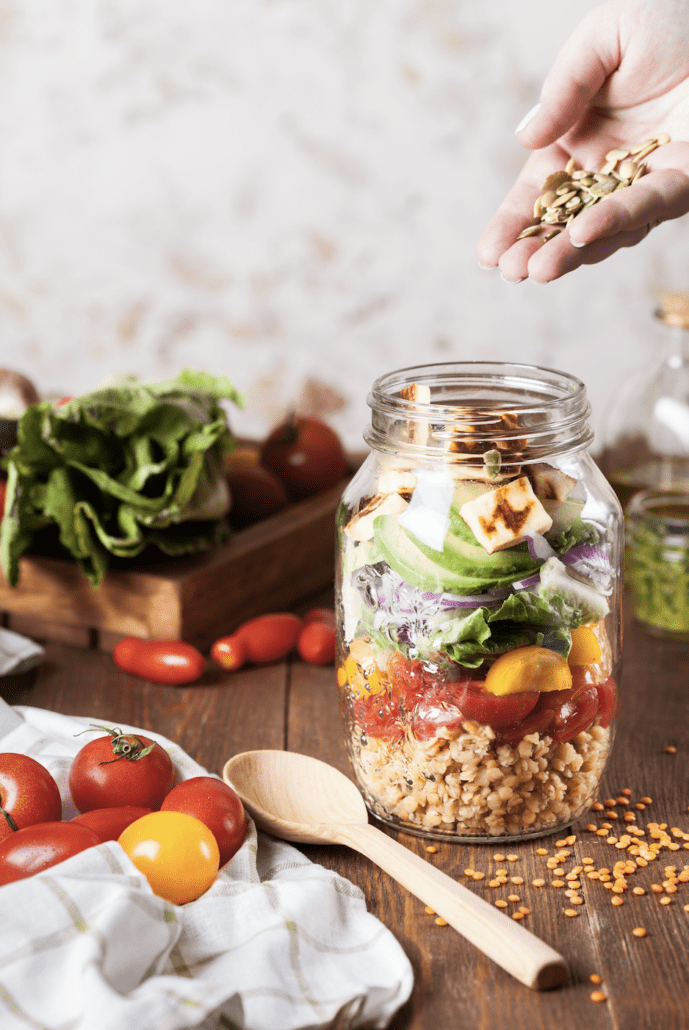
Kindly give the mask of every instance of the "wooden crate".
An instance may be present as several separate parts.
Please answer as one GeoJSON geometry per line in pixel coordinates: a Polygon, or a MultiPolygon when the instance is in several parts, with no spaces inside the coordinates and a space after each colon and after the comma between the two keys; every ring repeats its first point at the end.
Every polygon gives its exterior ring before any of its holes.
{"type": "Polygon", "coordinates": [[[55,640],[109,651],[124,634],[148,639],[184,639],[205,651],[217,637],[231,632],[244,620],[266,612],[288,609],[331,585],[334,577],[335,539],[335,514],[344,482],[326,492],[292,505],[277,514],[236,533],[227,543],[200,555],[122,570],[108,570],[99,588],[93,588],[72,561],[30,556],[21,559],[19,585],[11,589],[0,572],[0,609],[4,626],[40,640],[55,640]]]}

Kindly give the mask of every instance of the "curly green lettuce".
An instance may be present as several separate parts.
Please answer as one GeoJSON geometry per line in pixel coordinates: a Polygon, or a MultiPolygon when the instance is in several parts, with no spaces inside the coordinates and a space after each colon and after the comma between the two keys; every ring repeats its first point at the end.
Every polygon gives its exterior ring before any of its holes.
{"type": "Polygon", "coordinates": [[[8,478],[5,515],[0,530],[0,559],[7,581],[15,587],[19,580],[19,558],[31,549],[38,534],[53,531],[62,549],[74,558],[92,585],[99,585],[113,558],[132,559],[151,546],[168,555],[191,554],[211,547],[229,536],[229,496],[224,475],[224,456],[234,445],[222,399],[241,406],[242,398],[228,378],[187,369],[171,381],[106,388],[77,397],[57,409],[47,401],[29,407],[18,423],[18,442],[6,459],[8,478]]]}

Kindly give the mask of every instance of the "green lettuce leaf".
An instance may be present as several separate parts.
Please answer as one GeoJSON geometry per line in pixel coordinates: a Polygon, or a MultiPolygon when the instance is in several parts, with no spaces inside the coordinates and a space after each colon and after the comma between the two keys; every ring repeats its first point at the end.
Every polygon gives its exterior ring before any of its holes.
{"type": "Polygon", "coordinates": [[[190,554],[211,547],[230,534],[226,516],[229,500],[223,475],[224,455],[235,446],[221,400],[241,405],[242,398],[228,378],[188,369],[172,380],[151,384],[132,384],[104,389],[75,398],[58,409],[46,402],[31,406],[18,423],[18,442],[7,458],[8,482],[5,517],[0,528],[0,560],[8,582],[15,587],[19,578],[19,558],[33,547],[38,535],[48,532],[59,541],[60,548],[74,558],[93,585],[99,585],[112,559],[132,559],[151,546],[168,555],[190,554]]]}

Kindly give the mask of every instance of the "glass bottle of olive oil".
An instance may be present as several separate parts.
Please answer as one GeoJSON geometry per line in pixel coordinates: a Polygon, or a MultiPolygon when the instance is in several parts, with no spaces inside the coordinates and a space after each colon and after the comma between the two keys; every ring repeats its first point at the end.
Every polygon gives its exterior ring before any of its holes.
{"type": "Polygon", "coordinates": [[[623,508],[627,511],[631,498],[640,490],[651,489],[689,494],[689,293],[664,293],[655,314],[659,321],[661,345],[654,362],[623,385],[610,409],[603,433],[603,452],[599,464],[617,493],[623,508]]]}

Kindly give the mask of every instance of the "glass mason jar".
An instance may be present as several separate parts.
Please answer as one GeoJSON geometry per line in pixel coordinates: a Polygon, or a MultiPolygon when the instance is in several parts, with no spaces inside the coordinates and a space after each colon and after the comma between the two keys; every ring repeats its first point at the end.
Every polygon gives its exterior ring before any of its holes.
{"type": "Polygon", "coordinates": [[[373,417],[365,438],[372,451],[344,493],[338,512],[339,556],[336,573],[339,692],[351,765],[369,810],[386,824],[425,836],[479,842],[491,839],[514,841],[558,831],[583,815],[593,803],[613,740],[620,669],[620,567],[623,535],[621,507],[613,491],[586,451],[593,435],[586,421],[590,410],[583,383],[568,374],[527,365],[469,362],[422,366],[394,372],[377,379],[368,398],[373,417]]]}
{"type": "Polygon", "coordinates": [[[689,640],[689,495],[658,490],[642,490],[633,496],[628,509],[628,538],[630,557],[629,567],[632,590],[634,616],[651,634],[672,639],[689,640]]]}

